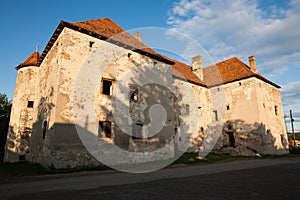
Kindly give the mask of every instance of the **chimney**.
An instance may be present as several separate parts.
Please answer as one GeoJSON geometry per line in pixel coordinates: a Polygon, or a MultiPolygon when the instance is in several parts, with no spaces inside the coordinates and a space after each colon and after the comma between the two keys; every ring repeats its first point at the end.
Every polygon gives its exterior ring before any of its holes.
{"type": "Polygon", "coordinates": [[[141,36],[140,32],[136,32],[135,31],[134,36],[137,40],[141,41],[141,36]]]}
{"type": "Polygon", "coordinates": [[[203,80],[203,76],[202,63],[202,57],[203,56],[199,55],[192,58],[192,70],[195,75],[201,80],[203,80]]]}
{"type": "Polygon", "coordinates": [[[256,60],[255,56],[251,55],[253,56],[249,56],[248,58],[250,67],[253,72],[257,73],[256,64],[256,60]]]}

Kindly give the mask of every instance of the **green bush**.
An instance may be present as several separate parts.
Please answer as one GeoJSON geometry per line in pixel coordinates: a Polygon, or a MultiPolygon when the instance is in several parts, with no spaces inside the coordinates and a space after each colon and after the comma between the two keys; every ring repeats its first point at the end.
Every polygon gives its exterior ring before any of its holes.
{"type": "Polygon", "coordinates": [[[292,154],[300,154],[300,147],[294,146],[290,146],[289,148],[289,152],[292,154]]]}

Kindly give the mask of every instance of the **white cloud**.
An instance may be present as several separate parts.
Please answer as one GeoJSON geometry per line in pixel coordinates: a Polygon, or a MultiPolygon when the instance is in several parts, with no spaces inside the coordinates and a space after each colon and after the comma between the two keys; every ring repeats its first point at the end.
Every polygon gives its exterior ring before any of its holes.
{"type": "Polygon", "coordinates": [[[295,0],[291,1],[288,9],[279,8],[273,6],[269,8],[269,13],[264,10],[260,9],[256,0],[248,1],[224,0],[225,1],[211,0],[212,1],[205,0],[201,1],[197,0],[187,1],[189,0],[182,0],[174,4],[173,8],[169,13],[168,23],[172,29],[185,33],[197,41],[208,51],[210,55],[215,61],[219,61],[225,58],[236,56],[247,62],[247,57],[253,54],[257,57],[258,67],[260,72],[268,76],[278,76],[291,66],[300,65],[299,54],[300,56],[300,30],[299,26],[300,14],[300,1],[295,0]]]}

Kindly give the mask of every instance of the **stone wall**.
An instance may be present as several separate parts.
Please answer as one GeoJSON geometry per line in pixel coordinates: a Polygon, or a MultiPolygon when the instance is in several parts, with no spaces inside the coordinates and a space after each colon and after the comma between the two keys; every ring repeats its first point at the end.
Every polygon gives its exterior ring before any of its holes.
{"type": "Polygon", "coordinates": [[[26,159],[31,160],[31,156],[28,156],[30,144],[30,139],[32,132],[32,126],[34,119],[34,111],[37,106],[37,102],[35,102],[36,89],[38,78],[38,72],[39,68],[34,66],[27,66],[29,67],[24,67],[18,70],[18,73],[16,81],[16,85],[14,93],[13,103],[11,112],[9,128],[7,138],[5,156],[5,162],[15,162],[26,159]]]}
{"type": "Polygon", "coordinates": [[[260,80],[257,80],[257,90],[258,94],[260,94],[258,99],[259,105],[258,105],[260,116],[260,120],[265,126],[265,135],[272,135],[274,142],[270,144],[275,148],[271,149],[267,149],[264,151],[268,154],[277,154],[288,153],[288,140],[286,131],[286,127],[284,119],[284,115],[280,93],[280,89],[276,88],[275,87],[260,80]]]}
{"type": "Polygon", "coordinates": [[[226,96],[225,113],[225,121],[223,125],[222,133],[214,149],[219,150],[224,153],[229,153],[233,155],[255,155],[256,153],[263,154],[277,154],[288,153],[286,143],[285,126],[283,116],[283,112],[281,104],[280,91],[275,87],[256,78],[247,79],[223,85],[226,96]],[[277,106],[277,114],[275,114],[275,106],[277,106]]]}
{"type": "MultiPolygon", "coordinates": [[[[67,28],[64,28],[45,58],[40,67],[26,67],[18,70],[18,74],[7,144],[6,161],[17,161],[24,158],[33,162],[38,162],[46,166],[53,166],[58,168],[100,164],[90,153],[94,146],[86,145],[84,140],[88,138],[109,146],[112,150],[115,146],[126,151],[145,154],[141,156],[133,157],[134,162],[145,162],[163,158],[162,154],[157,153],[150,157],[151,153],[167,144],[171,144],[163,151],[163,156],[166,160],[175,156],[177,150],[181,152],[192,151],[207,153],[214,147],[216,150],[234,155],[275,154],[287,152],[286,135],[279,89],[255,78],[250,78],[210,88],[195,85],[177,77],[172,76],[172,66],[116,45],[67,28]],[[99,129],[99,121],[111,123],[111,137],[107,138],[99,129]],[[153,136],[149,135],[151,124],[154,119],[159,119],[162,123],[158,133],[153,136]],[[142,135],[148,137],[137,139],[131,136],[137,124],[142,135]],[[111,81],[109,94],[103,94],[105,80],[111,81]],[[131,92],[131,86],[137,87],[137,100],[130,99],[131,92]],[[28,101],[34,101],[33,109],[27,107],[28,101]],[[158,109],[151,118],[151,107],[158,109]]],[[[115,159],[113,164],[124,164],[126,159],[115,159]]],[[[109,156],[109,151],[103,152],[109,156]]]]}
{"type": "MultiPolygon", "coordinates": [[[[112,121],[112,138],[109,142],[114,143],[127,150],[130,146],[131,138],[113,121],[112,116],[113,111],[112,104],[112,96],[102,94],[102,78],[110,79],[114,81],[114,85],[119,82],[125,87],[125,93],[122,95],[113,94],[115,102],[119,102],[116,109],[122,109],[122,105],[130,108],[128,98],[126,99],[130,84],[143,84],[143,82],[137,81],[133,77],[123,78],[127,73],[139,69],[141,74],[150,68],[162,77],[157,77],[157,80],[172,76],[170,66],[134,52],[106,42],[69,29],[65,28],[49,52],[41,65],[39,87],[39,106],[37,110],[37,118],[34,125],[35,135],[32,139],[33,143],[31,150],[34,160],[48,166],[61,167],[95,164],[95,161],[84,148],[80,138],[76,133],[76,131],[84,130],[96,138],[98,137],[98,130],[99,126],[98,121],[112,121]],[[44,138],[42,138],[42,128],[44,121],[48,122],[47,130],[44,138]],[[89,109],[86,102],[93,102],[92,113],[89,109]],[[72,124],[76,124],[76,129],[72,128],[73,131],[68,131],[72,124]],[[79,116],[85,112],[86,116],[79,116]],[[94,42],[91,47],[90,42],[94,42]]],[[[127,113],[126,119],[132,119],[137,112],[125,112],[118,110],[122,113],[127,113]]],[[[149,104],[155,104],[155,100],[147,98],[144,103],[149,104]]],[[[171,131],[167,129],[163,129],[162,135],[167,136],[171,131]]],[[[138,105],[143,115],[147,112],[142,105],[138,105]]],[[[170,116],[169,122],[175,123],[175,117],[170,116]]]]}

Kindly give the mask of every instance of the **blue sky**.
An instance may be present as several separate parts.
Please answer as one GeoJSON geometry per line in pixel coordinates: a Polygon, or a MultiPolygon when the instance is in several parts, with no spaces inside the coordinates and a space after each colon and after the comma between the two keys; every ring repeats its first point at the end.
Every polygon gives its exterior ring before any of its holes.
{"type": "MultiPolygon", "coordinates": [[[[144,27],[153,27],[166,28],[184,33],[195,40],[204,47],[214,61],[218,61],[235,56],[247,63],[247,58],[252,54],[256,56],[259,72],[272,81],[282,86],[282,96],[284,108],[287,115],[289,109],[293,109],[296,121],[300,119],[300,30],[299,26],[300,14],[300,0],[248,0],[243,1],[229,0],[222,1],[214,0],[188,0],[158,0],[144,1],[140,0],[120,1],[109,0],[93,1],[89,0],[81,1],[70,0],[54,1],[37,1],[31,0],[23,1],[0,0],[0,23],[1,27],[0,36],[1,45],[0,52],[0,92],[8,94],[9,98],[12,98],[15,85],[16,71],[14,67],[21,63],[36,49],[36,45],[39,44],[39,51],[42,51],[61,19],[72,22],[107,17],[114,21],[126,30],[144,27]]],[[[299,121],[296,125],[296,130],[300,131],[299,121]]]]}

